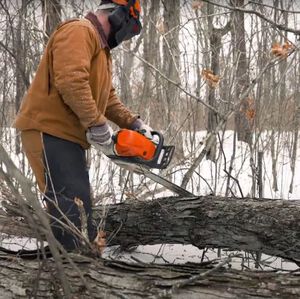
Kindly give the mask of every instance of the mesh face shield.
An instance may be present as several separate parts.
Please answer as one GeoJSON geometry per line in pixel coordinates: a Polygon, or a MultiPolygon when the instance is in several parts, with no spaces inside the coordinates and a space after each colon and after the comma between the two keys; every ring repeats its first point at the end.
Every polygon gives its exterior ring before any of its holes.
{"type": "Polygon", "coordinates": [[[130,1],[122,0],[113,0],[109,2],[107,1],[102,1],[98,9],[113,9],[108,18],[111,26],[111,30],[110,34],[108,38],[108,44],[111,49],[116,47],[122,42],[128,40],[137,35],[141,32],[142,26],[139,19],[140,14],[141,10],[139,0],[128,0],[130,1]]]}

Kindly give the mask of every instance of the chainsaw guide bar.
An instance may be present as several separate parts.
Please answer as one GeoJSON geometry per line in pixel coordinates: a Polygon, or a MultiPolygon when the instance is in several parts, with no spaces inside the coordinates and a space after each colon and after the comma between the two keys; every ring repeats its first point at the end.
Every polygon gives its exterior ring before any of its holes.
{"type": "Polygon", "coordinates": [[[185,197],[195,197],[195,195],[194,194],[179,186],[159,175],[154,173],[153,172],[142,165],[129,163],[128,162],[117,159],[116,160],[112,158],[113,162],[117,164],[119,166],[125,169],[133,172],[137,174],[142,175],[163,186],[170,191],[171,191],[180,196],[185,197]]]}

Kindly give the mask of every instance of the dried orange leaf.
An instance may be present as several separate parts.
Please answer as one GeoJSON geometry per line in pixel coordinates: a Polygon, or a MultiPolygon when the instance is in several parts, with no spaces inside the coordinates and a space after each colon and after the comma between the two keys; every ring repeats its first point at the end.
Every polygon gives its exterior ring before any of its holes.
{"type": "Polygon", "coordinates": [[[101,230],[99,230],[96,238],[94,242],[97,248],[98,252],[102,255],[103,252],[105,247],[106,247],[106,235],[105,231],[101,230]]]}
{"type": "Polygon", "coordinates": [[[205,69],[203,69],[201,74],[202,76],[211,87],[216,88],[220,80],[220,76],[214,74],[211,70],[205,69]]]}
{"type": "Polygon", "coordinates": [[[246,118],[249,122],[253,122],[256,115],[255,102],[253,98],[249,97],[242,101],[240,111],[244,113],[246,118]]]}
{"type": "Polygon", "coordinates": [[[248,109],[246,112],[246,118],[250,121],[254,120],[256,113],[254,109],[248,109]]]}
{"type": "Polygon", "coordinates": [[[203,5],[203,2],[201,1],[193,1],[192,4],[192,9],[195,10],[201,9],[203,5]]]}
{"type": "Polygon", "coordinates": [[[292,44],[288,41],[286,41],[283,45],[282,47],[285,49],[293,49],[294,48],[292,44]]]}
{"type": "Polygon", "coordinates": [[[293,49],[293,45],[287,41],[282,45],[278,43],[275,43],[272,45],[271,52],[274,56],[279,57],[287,57],[290,52],[291,49],[293,49]]]}

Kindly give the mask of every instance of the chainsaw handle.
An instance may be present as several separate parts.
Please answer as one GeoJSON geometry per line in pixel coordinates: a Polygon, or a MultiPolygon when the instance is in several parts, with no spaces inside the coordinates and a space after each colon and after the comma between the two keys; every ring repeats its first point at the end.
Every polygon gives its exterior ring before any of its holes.
{"type": "Polygon", "coordinates": [[[163,147],[164,141],[164,139],[163,134],[157,131],[151,131],[152,136],[152,140],[149,141],[151,141],[155,144],[157,149],[159,150],[163,147]],[[154,142],[154,140],[153,140],[156,135],[158,138],[158,143],[154,142]]]}
{"type": "Polygon", "coordinates": [[[157,131],[151,131],[151,133],[153,137],[157,136],[158,138],[158,143],[155,143],[156,147],[156,150],[154,156],[151,161],[147,161],[147,163],[144,162],[143,164],[148,166],[150,168],[164,169],[168,166],[172,159],[175,148],[174,146],[165,146],[164,143],[164,139],[163,134],[157,131]]]}

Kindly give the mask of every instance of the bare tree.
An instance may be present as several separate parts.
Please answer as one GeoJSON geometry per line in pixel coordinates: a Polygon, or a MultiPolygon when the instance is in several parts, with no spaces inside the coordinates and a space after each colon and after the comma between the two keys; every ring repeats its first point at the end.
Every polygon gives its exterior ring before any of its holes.
{"type": "MultiPolygon", "coordinates": [[[[213,4],[207,4],[208,25],[208,29],[210,49],[210,65],[209,69],[210,69],[212,73],[219,76],[220,74],[220,53],[222,46],[222,37],[228,33],[231,27],[231,21],[229,20],[226,25],[222,28],[216,28],[213,23],[214,13],[215,12],[213,4]]],[[[208,108],[207,119],[207,129],[209,133],[216,134],[215,130],[217,126],[218,116],[215,112],[208,108]]],[[[216,86],[209,85],[208,98],[208,102],[210,106],[214,107],[218,107],[218,103],[216,99],[216,86]]],[[[207,155],[210,160],[215,161],[216,157],[216,145],[213,145],[207,155]]]]}
{"type": "MultiPolygon", "coordinates": [[[[180,84],[180,78],[179,74],[180,70],[180,61],[179,38],[179,28],[178,28],[180,21],[180,0],[176,0],[174,1],[163,1],[163,12],[164,28],[165,32],[163,36],[163,70],[165,75],[172,80],[180,84]]],[[[168,128],[168,137],[176,144],[177,148],[176,153],[178,158],[183,156],[182,136],[177,131],[180,125],[180,113],[182,105],[179,99],[179,91],[169,82],[165,82],[163,89],[163,100],[165,104],[166,114],[163,127],[168,128]]]]}
{"type": "MultiPolygon", "coordinates": [[[[237,64],[236,71],[236,98],[240,100],[240,95],[248,88],[250,79],[249,78],[248,63],[246,51],[245,30],[244,14],[239,11],[233,12],[233,21],[232,32],[234,48],[234,60],[237,64]]],[[[244,141],[250,144],[252,143],[252,125],[253,127],[252,119],[248,117],[248,113],[251,108],[251,105],[254,105],[252,101],[254,101],[252,97],[248,97],[241,100],[240,104],[237,108],[235,121],[236,123],[236,128],[238,132],[238,140],[244,141]]],[[[240,7],[244,6],[244,0],[234,0],[230,2],[233,6],[240,7]]]]}
{"type": "Polygon", "coordinates": [[[43,18],[45,22],[45,26],[44,30],[45,34],[45,41],[46,43],[49,37],[56,27],[61,21],[61,5],[60,0],[41,0],[42,6],[43,18]]]}

